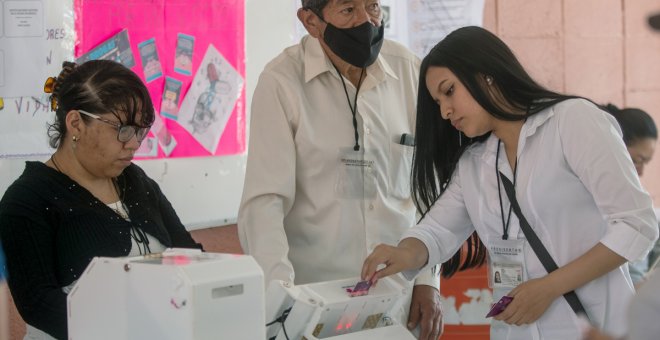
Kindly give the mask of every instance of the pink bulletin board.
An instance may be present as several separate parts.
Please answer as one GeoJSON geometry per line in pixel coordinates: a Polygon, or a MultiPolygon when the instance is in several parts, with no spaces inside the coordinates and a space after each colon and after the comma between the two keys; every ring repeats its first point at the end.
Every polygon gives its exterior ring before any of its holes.
{"type": "Polygon", "coordinates": [[[179,108],[188,91],[209,46],[213,45],[240,77],[235,103],[213,154],[201,145],[178,121],[162,117],[166,127],[176,141],[176,145],[167,156],[160,146],[157,154],[154,158],[232,155],[244,153],[246,149],[245,78],[244,0],[74,0],[76,39],[74,56],[79,57],[126,28],[135,63],[131,69],[142,78],[150,92],[156,111],[160,112],[164,86],[166,77],[174,78],[182,83],[179,108]],[[154,38],[162,69],[162,75],[146,83],[138,45],[154,38]],[[185,75],[174,71],[174,62],[177,43],[177,38],[180,33],[194,37],[194,44],[191,75],[185,75]]]}

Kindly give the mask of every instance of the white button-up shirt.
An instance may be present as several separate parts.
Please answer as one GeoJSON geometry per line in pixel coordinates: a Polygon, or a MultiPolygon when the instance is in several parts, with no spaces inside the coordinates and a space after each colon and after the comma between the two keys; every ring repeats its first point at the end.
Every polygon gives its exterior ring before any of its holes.
{"type": "MultiPolygon", "coordinates": [[[[650,197],[641,185],[614,118],[583,99],[570,99],[562,102],[527,119],[521,131],[518,146],[518,164],[516,192],[522,212],[554,260],[560,267],[579,257],[600,242],[613,251],[630,261],[642,258],[659,235],[650,197]]],[[[405,237],[419,238],[429,250],[429,264],[445,262],[475,229],[484,243],[490,238],[502,238],[503,231],[495,168],[498,139],[493,134],[486,142],[468,148],[462,156],[449,186],[418,226],[406,232],[405,237]]],[[[575,290],[593,323],[614,335],[621,335],[625,330],[625,312],[634,290],[625,265],[575,290]]],[[[493,320],[491,331],[491,339],[577,339],[580,335],[576,316],[564,298],[558,298],[537,322],[523,327],[510,326],[493,320]]],[[[548,275],[528,243],[526,242],[524,254],[527,277],[531,279],[548,275]]],[[[512,213],[509,233],[511,238],[525,239],[517,219],[512,213]]],[[[498,169],[511,180],[513,175],[502,146],[498,169]]],[[[502,187],[504,211],[508,211],[509,202],[502,187]]],[[[496,291],[493,297],[497,300],[508,291],[496,291]]]]}
{"type": "MultiPolygon", "coordinates": [[[[244,190],[238,220],[240,242],[245,252],[253,256],[264,270],[266,281],[277,279],[301,284],[359,276],[364,259],[380,243],[396,244],[405,230],[415,225],[415,209],[410,196],[410,178],[412,147],[398,144],[403,133],[414,134],[419,59],[402,46],[390,41],[385,41],[377,61],[368,68],[357,101],[359,145],[373,156],[374,163],[365,170],[364,176],[376,179],[376,193],[371,197],[356,199],[342,198],[337,187],[344,173],[339,154],[340,149],[353,148],[355,142],[352,116],[342,82],[336,70],[324,53],[317,39],[306,35],[299,44],[287,49],[267,65],[260,77],[252,102],[251,133],[244,190]]],[[[420,283],[439,286],[439,277],[430,275],[420,283]]],[[[356,88],[346,79],[348,94],[353,105],[356,88]]]]}

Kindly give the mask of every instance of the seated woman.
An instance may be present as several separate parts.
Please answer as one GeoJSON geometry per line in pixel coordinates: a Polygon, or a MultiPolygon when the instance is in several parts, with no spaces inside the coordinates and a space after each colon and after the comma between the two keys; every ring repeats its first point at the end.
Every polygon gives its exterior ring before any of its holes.
{"type": "Polygon", "coordinates": [[[132,162],[134,154],[147,134],[154,119],[154,108],[147,89],[135,73],[116,62],[97,60],[78,65],[66,61],[58,77],[46,80],[45,91],[52,94],[51,104],[56,113],[55,121],[49,128],[50,145],[57,149],[47,162],[27,162],[23,174],[8,188],[0,202],[0,239],[6,255],[9,288],[19,312],[28,325],[26,339],[67,339],[67,294],[93,257],[100,256],[110,257],[131,256],[163,251],[166,247],[201,248],[186,230],[157,184],[132,162]]]}
{"type": "MultiPolygon", "coordinates": [[[[607,111],[616,119],[620,126],[623,134],[623,139],[638,174],[641,178],[645,167],[652,159],[658,139],[657,128],[651,116],[646,112],[640,109],[634,108],[626,108],[620,109],[613,104],[609,104],[603,108],[607,111]]],[[[655,245],[647,257],[639,261],[629,263],[629,271],[634,284],[637,286],[644,281],[645,276],[660,254],[660,241],[656,241],[655,245]]]]}

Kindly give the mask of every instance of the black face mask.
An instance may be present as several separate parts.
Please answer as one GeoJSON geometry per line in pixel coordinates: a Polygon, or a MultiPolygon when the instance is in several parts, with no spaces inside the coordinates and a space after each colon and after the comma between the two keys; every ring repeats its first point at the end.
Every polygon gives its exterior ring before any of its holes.
{"type": "Polygon", "coordinates": [[[352,65],[361,68],[366,67],[374,63],[378,56],[383,43],[384,35],[384,24],[377,27],[368,21],[363,24],[358,26],[344,29],[338,28],[328,22],[323,37],[325,42],[334,53],[342,59],[352,65]]]}

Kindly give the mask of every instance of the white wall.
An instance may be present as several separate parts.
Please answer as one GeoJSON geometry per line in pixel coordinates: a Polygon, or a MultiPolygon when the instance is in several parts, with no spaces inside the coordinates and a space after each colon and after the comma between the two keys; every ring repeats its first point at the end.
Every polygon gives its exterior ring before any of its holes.
{"type": "MultiPolygon", "coordinates": [[[[191,230],[235,223],[244,179],[246,155],[232,156],[152,160],[136,161],[154,180],[159,183],[165,194],[172,203],[184,224],[191,230]]],[[[259,75],[266,63],[293,42],[295,17],[295,8],[290,0],[246,0],[246,85],[248,118],[252,95],[259,75]]],[[[1,159],[0,164],[0,194],[4,193],[6,189],[23,171],[25,159],[1,159]]],[[[32,160],[45,161],[44,157],[32,160]]]]}

